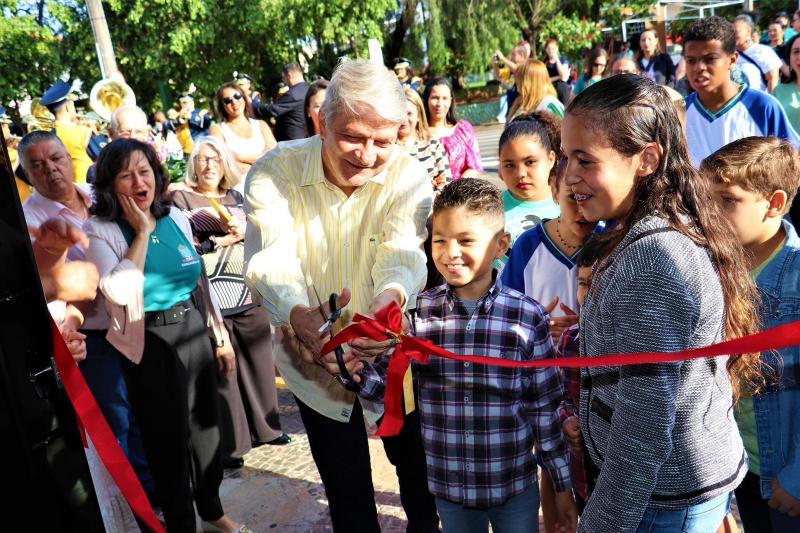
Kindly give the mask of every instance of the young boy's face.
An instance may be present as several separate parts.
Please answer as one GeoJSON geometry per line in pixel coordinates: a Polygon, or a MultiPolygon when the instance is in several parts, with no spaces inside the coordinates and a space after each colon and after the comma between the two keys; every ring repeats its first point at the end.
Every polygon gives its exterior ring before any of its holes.
{"type": "Polygon", "coordinates": [[[738,58],[738,53],[730,54],[723,49],[722,43],[715,39],[710,41],[690,41],[685,43],[684,54],[686,66],[686,76],[691,86],[698,94],[701,99],[706,95],[713,93],[728,83],[733,83],[730,78],[730,74],[735,65],[738,58]]]}
{"type": "MultiPolygon", "coordinates": [[[[770,209],[770,200],[760,193],[743,189],[739,185],[720,183],[712,183],[712,190],[715,198],[722,210],[725,217],[730,221],[739,240],[744,248],[763,242],[775,233],[774,222],[777,218],[767,213],[770,209]]],[[[778,224],[781,219],[777,216],[778,224]]]]}
{"type": "Polygon", "coordinates": [[[503,217],[493,217],[470,211],[464,207],[459,207],[438,211],[432,220],[432,256],[437,269],[460,298],[468,300],[479,300],[489,289],[493,283],[492,274],[494,260],[501,258],[509,248],[510,236],[504,229],[503,217]]]}
{"type": "Polygon", "coordinates": [[[578,267],[578,279],[577,298],[579,304],[582,308],[587,295],[591,286],[592,274],[592,267],[578,267]]]}

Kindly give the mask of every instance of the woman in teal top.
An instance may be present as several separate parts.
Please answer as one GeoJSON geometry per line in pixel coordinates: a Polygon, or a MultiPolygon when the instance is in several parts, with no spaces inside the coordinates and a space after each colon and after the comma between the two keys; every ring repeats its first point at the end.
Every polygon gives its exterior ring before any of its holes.
{"type": "Polygon", "coordinates": [[[216,363],[204,314],[218,310],[209,297],[207,280],[202,276],[202,262],[194,249],[189,222],[179,209],[170,207],[166,196],[168,179],[155,151],[147,144],[132,139],[120,139],[106,145],[96,163],[95,202],[91,210],[96,219],[118,225],[119,242],[115,245],[124,255],[111,259],[119,261],[119,268],[138,269],[143,274],[144,348],[139,363],[126,359],[123,368],[132,410],[140,424],[145,453],[155,481],[156,495],[162,506],[167,527],[170,532],[196,533],[193,499],[206,531],[247,531],[247,527],[227,518],[218,495],[223,473],[220,442],[218,399],[218,366],[226,375],[234,371],[234,358],[227,333],[218,333],[216,363]],[[211,308],[198,311],[198,306],[211,308]],[[203,292],[205,297],[194,298],[203,292]]]}
{"type": "Polygon", "coordinates": [[[579,77],[573,89],[573,94],[576,95],[595,83],[604,78],[607,70],[608,62],[608,54],[604,48],[596,47],[590,51],[586,60],[584,71],[579,77]]]}
{"type": "Polygon", "coordinates": [[[780,103],[784,110],[790,123],[794,129],[800,131],[800,40],[796,35],[783,47],[787,55],[784,59],[790,68],[790,74],[787,83],[780,83],[775,89],[773,94],[780,103]]]}

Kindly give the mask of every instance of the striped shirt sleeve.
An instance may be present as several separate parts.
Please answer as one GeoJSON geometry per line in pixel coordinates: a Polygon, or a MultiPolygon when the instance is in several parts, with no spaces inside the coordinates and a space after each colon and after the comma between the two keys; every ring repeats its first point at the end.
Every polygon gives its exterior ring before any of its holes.
{"type": "Polygon", "coordinates": [[[296,305],[309,305],[305,278],[297,251],[297,238],[294,229],[294,220],[289,205],[292,184],[290,178],[302,172],[302,166],[294,168],[279,157],[269,154],[254,165],[248,178],[245,194],[248,219],[245,241],[246,279],[248,286],[262,297],[263,305],[277,323],[289,322],[289,314],[296,305]]]}

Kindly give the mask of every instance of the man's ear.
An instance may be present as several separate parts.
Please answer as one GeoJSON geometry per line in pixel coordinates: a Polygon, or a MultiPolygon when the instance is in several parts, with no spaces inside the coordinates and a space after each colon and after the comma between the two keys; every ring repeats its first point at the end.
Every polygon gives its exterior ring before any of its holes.
{"type": "Polygon", "coordinates": [[[322,139],[324,139],[326,135],[327,126],[326,123],[326,118],[323,110],[321,108],[319,111],[320,132],[319,134],[322,139]]]}
{"type": "Polygon", "coordinates": [[[778,217],[779,218],[783,216],[787,204],[788,196],[785,191],[778,189],[772,193],[768,200],[769,200],[769,207],[766,216],[768,218],[778,217]]]}

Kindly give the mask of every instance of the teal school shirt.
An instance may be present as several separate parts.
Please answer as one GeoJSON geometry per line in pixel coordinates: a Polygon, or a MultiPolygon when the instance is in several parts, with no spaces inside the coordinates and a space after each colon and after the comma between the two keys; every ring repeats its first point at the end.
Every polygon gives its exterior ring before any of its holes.
{"type": "MultiPolygon", "coordinates": [[[[166,310],[189,298],[196,287],[201,273],[201,261],[192,244],[169,215],[157,220],[155,230],[151,233],[144,268],[144,312],[166,310]]],[[[135,231],[127,221],[122,219],[118,224],[129,245],[134,241],[135,231]]]]}
{"type": "Polygon", "coordinates": [[[506,229],[511,235],[511,243],[512,245],[523,232],[536,226],[544,219],[554,219],[560,216],[560,208],[556,202],[551,199],[535,202],[518,200],[507,190],[502,194],[505,213],[505,225],[506,229]]]}

